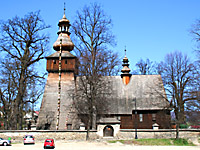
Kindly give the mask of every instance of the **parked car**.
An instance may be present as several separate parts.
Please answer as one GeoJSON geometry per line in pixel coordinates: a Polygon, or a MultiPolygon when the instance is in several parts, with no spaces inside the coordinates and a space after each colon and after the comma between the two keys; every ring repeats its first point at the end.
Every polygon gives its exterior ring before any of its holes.
{"type": "Polygon", "coordinates": [[[23,138],[25,139],[23,141],[24,145],[27,144],[35,144],[35,141],[33,135],[25,135],[23,138]]]}
{"type": "Polygon", "coordinates": [[[6,146],[11,145],[11,141],[10,140],[6,140],[2,138],[0,138],[0,145],[6,146]]]}
{"type": "Polygon", "coordinates": [[[55,148],[55,144],[53,139],[46,139],[44,143],[44,149],[51,148],[55,149],[53,148],[55,148]]]}

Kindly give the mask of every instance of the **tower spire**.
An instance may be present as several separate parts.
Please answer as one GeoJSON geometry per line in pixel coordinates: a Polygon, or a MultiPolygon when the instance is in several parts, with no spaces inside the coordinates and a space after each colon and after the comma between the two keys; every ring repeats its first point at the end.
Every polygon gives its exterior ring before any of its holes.
{"type": "Polygon", "coordinates": [[[71,25],[70,26],[70,21],[66,18],[65,13],[66,8],[65,7],[65,2],[64,5],[64,13],[63,18],[59,20],[58,27],[59,25],[59,31],[57,32],[58,36],[58,38],[54,44],[53,45],[54,50],[59,51],[60,47],[60,39],[62,39],[62,50],[65,51],[69,51],[69,52],[73,50],[74,46],[74,45],[70,38],[70,34],[69,29],[71,25]]]}
{"type": "Polygon", "coordinates": [[[65,1],[64,4],[64,15],[65,13],[65,9],[66,11],[65,5],[65,1]]]}
{"type": "Polygon", "coordinates": [[[127,85],[129,83],[131,76],[131,74],[129,72],[131,71],[129,67],[129,62],[128,64],[129,61],[127,57],[126,56],[126,47],[125,49],[125,57],[123,59],[123,64],[122,65],[123,67],[121,71],[122,72],[121,77],[123,81],[123,83],[127,85]]]}
{"type": "Polygon", "coordinates": [[[126,56],[126,45],[125,47],[125,58],[126,56]]]}
{"type": "Polygon", "coordinates": [[[66,10],[65,5],[65,1],[64,3],[64,12],[63,19],[66,19],[65,10],[66,10]]]}

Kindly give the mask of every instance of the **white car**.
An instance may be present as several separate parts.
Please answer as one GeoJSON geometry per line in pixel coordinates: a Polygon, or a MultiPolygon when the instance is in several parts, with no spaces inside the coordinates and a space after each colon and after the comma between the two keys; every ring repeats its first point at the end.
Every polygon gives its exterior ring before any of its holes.
{"type": "Polygon", "coordinates": [[[6,140],[2,138],[0,138],[0,145],[6,146],[11,145],[11,141],[10,140],[6,140]]]}
{"type": "Polygon", "coordinates": [[[35,144],[35,141],[33,135],[25,135],[24,138],[24,142],[23,140],[24,145],[27,144],[35,144]]]}

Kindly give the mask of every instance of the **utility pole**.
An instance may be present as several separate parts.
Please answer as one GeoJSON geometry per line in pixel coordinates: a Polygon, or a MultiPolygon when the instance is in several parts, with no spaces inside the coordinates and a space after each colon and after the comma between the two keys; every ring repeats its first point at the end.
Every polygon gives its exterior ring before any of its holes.
{"type": "Polygon", "coordinates": [[[138,139],[137,132],[137,115],[136,102],[136,98],[132,100],[135,102],[135,117],[134,121],[135,129],[135,139],[138,139]]]}

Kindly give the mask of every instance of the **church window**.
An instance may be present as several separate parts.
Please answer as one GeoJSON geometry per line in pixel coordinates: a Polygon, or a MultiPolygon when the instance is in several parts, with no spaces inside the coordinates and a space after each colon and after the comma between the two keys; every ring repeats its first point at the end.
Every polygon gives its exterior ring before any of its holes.
{"type": "Polygon", "coordinates": [[[65,64],[67,64],[67,60],[65,60],[65,64]]]}
{"type": "Polygon", "coordinates": [[[156,114],[152,114],[152,120],[155,121],[156,119],[156,114]]]}
{"type": "Polygon", "coordinates": [[[139,114],[139,121],[142,122],[143,122],[143,114],[139,114]]]}
{"type": "Polygon", "coordinates": [[[53,60],[53,63],[56,64],[56,60],[53,60]]]}

